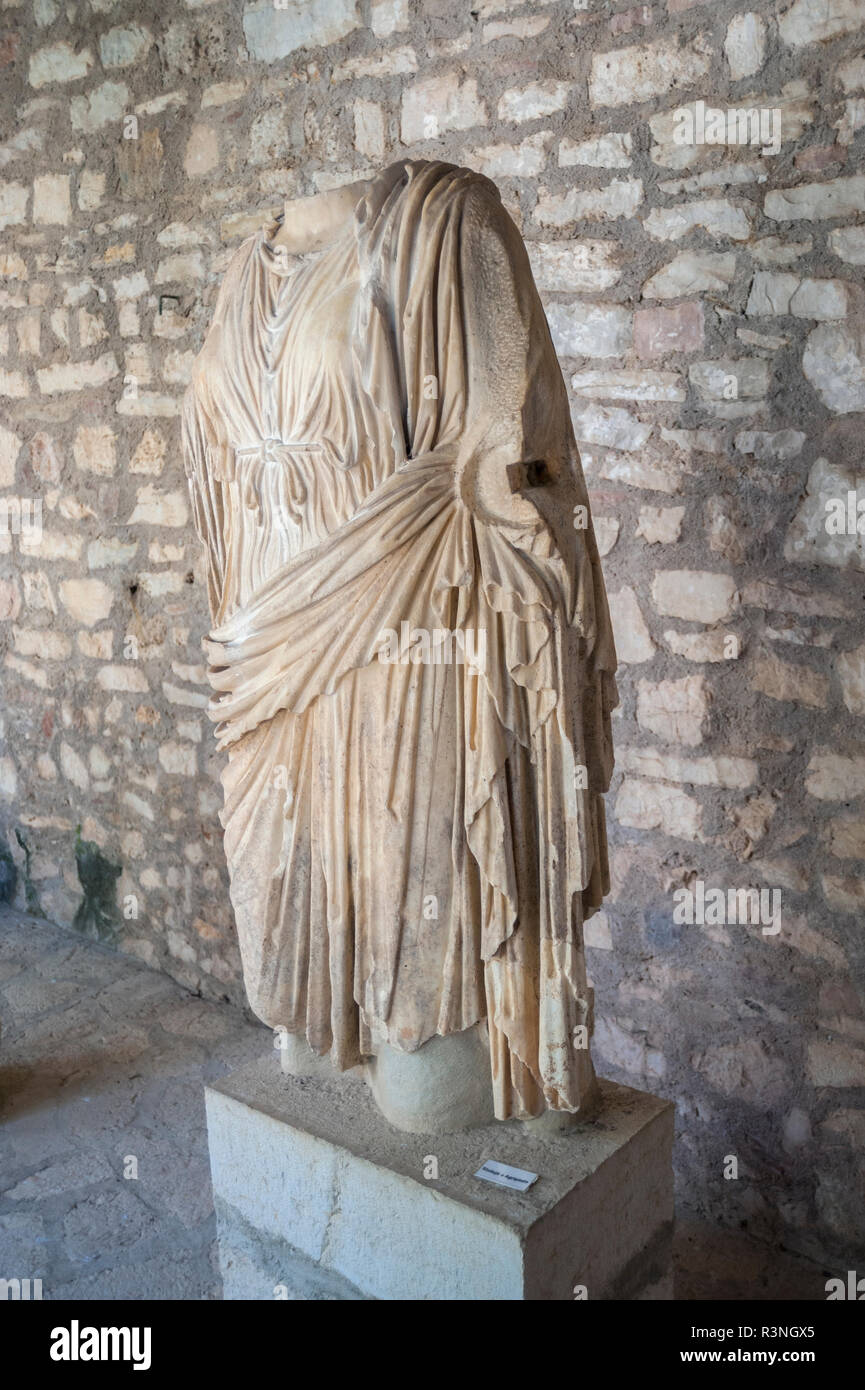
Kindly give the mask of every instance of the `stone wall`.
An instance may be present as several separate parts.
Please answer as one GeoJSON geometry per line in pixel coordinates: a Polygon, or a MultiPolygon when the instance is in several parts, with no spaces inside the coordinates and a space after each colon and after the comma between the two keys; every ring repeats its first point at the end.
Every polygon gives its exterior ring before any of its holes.
{"type": "Polygon", "coordinates": [[[179,451],[178,406],[224,270],[239,240],[279,209],[282,199],[359,178],[406,154],[459,160],[494,177],[527,241],[565,373],[593,500],[622,661],[617,776],[608,802],[615,886],[606,911],[590,923],[588,959],[598,995],[597,1060],[602,1072],[677,1100],[680,1195],[697,1210],[837,1263],[863,1253],[865,1021],[862,986],[865,832],[865,659],[861,439],[865,392],[861,268],[865,261],[865,179],[858,156],[865,117],[865,1],[670,0],[643,5],[503,0],[312,0],[311,4],[192,0],[1,0],[0,166],[0,489],[9,523],[0,537],[0,656],[4,691],[0,892],[28,908],[115,944],[208,995],[241,997],[217,815],[220,798],[200,647],[208,616],[179,451]],[[779,891],[781,922],[713,919],[710,889],[779,891]],[[677,923],[677,891],[703,885],[703,923],[677,923]]]}

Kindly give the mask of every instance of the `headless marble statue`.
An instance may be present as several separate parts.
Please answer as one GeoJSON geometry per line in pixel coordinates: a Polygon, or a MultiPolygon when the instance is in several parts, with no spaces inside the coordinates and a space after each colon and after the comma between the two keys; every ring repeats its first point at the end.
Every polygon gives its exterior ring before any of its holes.
{"type": "Polygon", "coordinates": [[[281,219],[242,244],[228,269],[184,405],[184,451],[197,529],[205,548],[213,627],[207,645],[219,746],[228,749],[222,818],[246,987],[255,1013],[281,1033],[283,1067],[299,1075],[362,1067],[383,1114],[400,1129],[435,1133],[512,1117],[555,1125],[586,1114],[595,1097],[582,925],[609,888],[602,795],[610,782],[615,656],[603,583],[565,389],[521,238],[488,179],[452,165],[405,160],[371,181],[287,203],[281,219]]]}

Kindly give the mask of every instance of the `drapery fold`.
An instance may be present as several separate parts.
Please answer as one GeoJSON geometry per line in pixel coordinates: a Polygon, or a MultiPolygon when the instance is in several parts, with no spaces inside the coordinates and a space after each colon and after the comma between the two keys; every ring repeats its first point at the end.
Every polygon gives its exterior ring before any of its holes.
{"type": "MultiPolygon", "coordinates": [[[[350,429],[293,404],[289,361],[277,435],[297,468],[299,442],[315,443],[303,486],[313,499],[331,467],[338,505],[295,552],[277,557],[262,581],[248,585],[242,602],[226,603],[225,580],[253,545],[226,561],[228,490],[250,441],[232,437],[214,404],[232,397],[194,376],[184,411],[184,440],[197,526],[207,549],[214,628],[207,644],[217,736],[230,753],[223,820],[245,971],[254,1006],[268,1022],[304,1032],[312,1045],[345,1067],[369,1051],[373,1032],[404,1048],[487,1019],[496,1112],[501,1118],[578,1107],[592,1080],[591,1061],[578,1030],[592,1028],[581,925],[608,888],[602,795],[610,782],[615,656],[594,534],[573,524],[574,507],[588,505],[560,372],[521,241],[488,179],[439,163],[403,162],[384,172],[357,209],[348,262],[345,245],[334,249],[334,264],[356,267],[337,372],[350,376],[350,429]],[[440,668],[383,662],[385,635],[403,626],[484,634],[484,662],[440,668]],[[531,500],[509,491],[507,463],[545,459],[550,485],[531,500]],[[376,894],[368,858],[374,843],[397,845],[400,860],[385,873],[395,904],[376,894]],[[356,469],[367,481],[361,498],[348,502],[337,471],[356,469]],[[445,910],[428,929],[415,919],[431,895],[445,910]],[[273,789],[268,780],[274,765],[284,769],[284,786],[273,789]],[[446,892],[423,892],[447,874],[446,892]]],[[[262,285],[255,241],[242,248],[230,280],[235,297],[262,285]]],[[[300,292],[296,312],[315,313],[316,299],[300,292]]],[[[267,522],[249,505],[246,530],[267,522]]],[[[314,271],[320,298],[326,255],[314,271]]]]}

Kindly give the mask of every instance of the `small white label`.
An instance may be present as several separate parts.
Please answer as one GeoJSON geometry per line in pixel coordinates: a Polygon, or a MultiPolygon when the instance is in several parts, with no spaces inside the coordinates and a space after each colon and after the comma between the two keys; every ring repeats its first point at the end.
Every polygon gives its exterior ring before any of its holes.
{"type": "Polygon", "coordinates": [[[537,1174],[503,1163],[488,1159],[473,1176],[512,1190],[524,1192],[539,1178],[537,1174]]]}

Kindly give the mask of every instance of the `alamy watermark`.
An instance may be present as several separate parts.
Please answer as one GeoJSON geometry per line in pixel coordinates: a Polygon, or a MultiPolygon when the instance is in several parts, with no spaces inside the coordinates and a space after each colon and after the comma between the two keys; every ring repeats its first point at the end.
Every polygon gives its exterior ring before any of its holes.
{"type": "Polygon", "coordinates": [[[781,931],[781,893],[779,889],[731,888],[707,888],[703,880],[697,879],[692,889],[685,887],[675,890],[673,920],[674,925],[761,925],[762,934],[775,935],[781,931]]]}
{"type": "Polygon", "coordinates": [[[33,498],[3,497],[0,501],[0,534],[20,535],[23,543],[40,543],[42,536],[42,498],[33,498]]]}
{"type": "Polygon", "coordinates": [[[691,106],[679,108],[673,113],[673,142],[678,146],[716,145],[760,147],[764,156],[777,155],[781,148],[781,108],[731,108],[724,110],[707,106],[703,100],[698,100],[691,106]]]}
{"type": "Polygon", "coordinates": [[[865,1301],[865,1278],[859,1278],[855,1270],[848,1270],[846,1280],[840,1277],[830,1278],[824,1285],[828,1301],[865,1301]]]}
{"type": "Polygon", "coordinates": [[[378,659],[382,664],[423,665],[466,665],[476,672],[486,670],[486,630],[469,628],[456,630],[415,628],[408,621],[402,621],[398,632],[392,628],[385,628],[378,635],[378,659]]]}
{"type": "Polygon", "coordinates": [[[42,1300],[42,1279],[17,1278],[0,1278],[0,1300],[25,1301],[37,1301],[42,1300]]]}
{"type": "Polygon", "coordinates": [[[856,490],[847,490],[846,497],[830,497],[825,500],[825,530],[830,535],[865,535],[865,497],[859,497],[856,490]]]}
{"type": "Polygon", "coordinates": [[[50,1358],[54,1361],[94,1361],[131,1362],[133,1370],[148,1370],[151,1365],[151,1353],[152,1331],[150,1327],[83,1326],[74,1318],[69,1327],[57,1326],[51,1332],[50,1358]]]}

